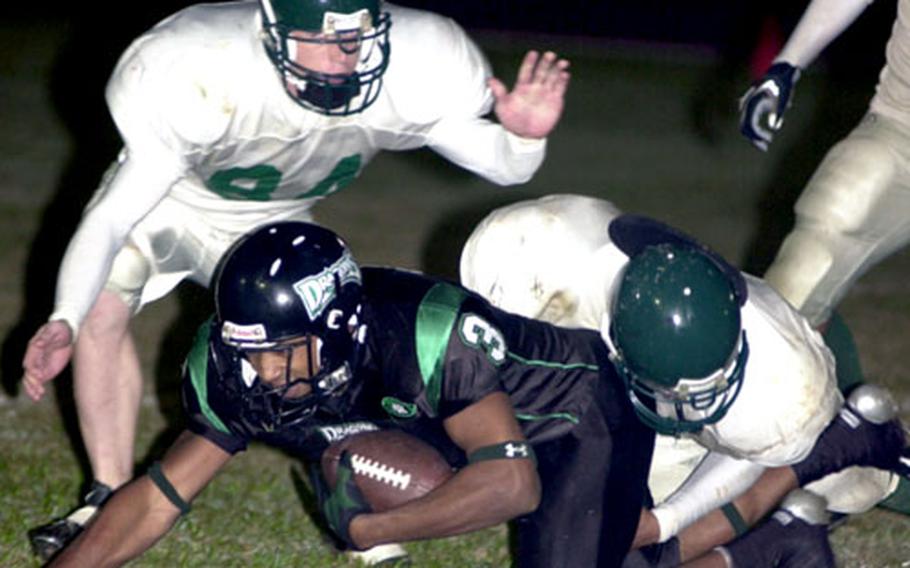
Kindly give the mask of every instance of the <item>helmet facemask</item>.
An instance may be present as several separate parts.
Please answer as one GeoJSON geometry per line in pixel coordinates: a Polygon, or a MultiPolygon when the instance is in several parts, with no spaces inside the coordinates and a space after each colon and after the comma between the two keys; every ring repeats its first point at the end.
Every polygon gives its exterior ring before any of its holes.
{"type": "Polygon", "coordinates": [[[665,387],[638,374],[627,365],[614,343],[612,330],[604,335],[610,354],[610,359],[622,378],[635,411],[643,422],[661,435],[678,436],[685,433],[697,433],[705,426],[719,422],[725,415],[738,396],[742,385],[749,349],[745,331],[741,334],[739,343],[725,366],[703,378],[680,378],[673,387],[665,387]],[[646,403],[649,399],[654,401],[655,410],[646,403]]]}
{"type": "Polygon", "coordinates": [[[261,2],[265,50],[275,66],[290,97],[303,107],[327,116],[343,116],[361,112],[377,100],[382,84],[382,77],[388,65],[390,49],[388,34],[391,23],[389,13],[383,12],[376,17],[366,7],[349,13],[325,11],[318,27],[299,27],[282,21],[273,8],[274,1],[265,0],[261,2]],[[327,73],[299,64],[299,50],[324,45],[348,55],[357,54],[357,65],[351,74],[327,73]]]}
{"type": "Polygon", "coordinates": [[[255,353],[265,351],[281,353],[285,360],[283,376],[279,381],[268,382],[258,375],[253,385],[242,394],[244,405],[263,417],[261,426],[270,432],[298,424],[308,419],[333,398],[342,396],[351,382],[352,374],[349,362],[343,359],[340,364],[322,359],[323,342],[317,337],[308,335],[263,349],[240,348],[241,355],[252,365],[255,353]],[[302,347],[306,351],[306,368],[301,372],[293,366],[294,352],[302,347]]]}

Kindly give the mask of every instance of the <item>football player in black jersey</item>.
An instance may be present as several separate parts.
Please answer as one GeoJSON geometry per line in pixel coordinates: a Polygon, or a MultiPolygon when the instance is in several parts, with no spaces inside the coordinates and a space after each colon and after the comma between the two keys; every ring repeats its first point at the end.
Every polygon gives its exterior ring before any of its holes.
{"type": "Polygon", "coordinates": [[[183,390],[190,425],[163,459],[144,476],[118,491],[89,530],[57,559],[88,563],[121,562],[138,555],[166,532],[197,494],[232,457],[254,440],[281,447],[314,461],[339,432],[356,430],[364,424],[392,425],[431,442],[459,469],[452,479],[423,498],[385,513],[371,513],[363,501],[330,498],[324,507],[329,525],[351,547],[361,549],[381,543],[441,537],[479,529],[517,518],[518,562],[521,566],[614,566],[620,563],[633,538],[643,501],[654,433],[638,420],[598,333],[586,330],[567,330],[502,312],[460,286],[406,271],[359,266],[336,234],[315,225],[290,222],[267,226],[247,236],[228,253],[215,279],[216,314],[200,331],[186,361],[183,390]]]}
{"type": "MultiPolygon", "coordinates": [[[[424,439],[440,450],[459,471],[448,481],[425,496],[390,511],[373,513],[351,481],[343,481],[319,500],[328,525],[351,548],[364,549],[378,544],[456,535],[514,519],[517,536],[517,566],[570,567],[619,566],[630,547],[647,494],[646,483],[655,434],[639,416],[651,401],[643,399],[634,408],[617,367],[623,367],[596,331],[561,328],[501,311],[460,286],[411,272],[358,266],[345,244],[331,231],[306,223],[286,222],[265,226],[242,239],[226,254],[215,281],[216,314],[200,331],[186,361],[183,389],[190,425],[164,457],[144,475],[116,492],[93,524],[52,565],[117,565],[140,554],[165,534],[214,475],[252,440],[280,447],[313,462],[341,434],[380,425],[398,428],[424,439]]],[[[698,309],[730,311],[725,304],[702,303],[698,309]]],[[[717,271],[716,263],[705,255],[699,269],[717,271]]],[[[698,252],[688,251],[693,262],[701,263],[698,252]]],[[[730,280],[726,294],[735,294],[735,283],[730,280]]]]}

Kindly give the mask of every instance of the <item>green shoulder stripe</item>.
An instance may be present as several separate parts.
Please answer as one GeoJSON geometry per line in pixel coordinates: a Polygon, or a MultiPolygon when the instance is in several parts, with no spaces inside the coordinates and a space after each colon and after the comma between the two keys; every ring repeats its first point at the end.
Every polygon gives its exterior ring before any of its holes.
{"type": "Polygon", "coordinates": [[[446,350],[459,308],[467,295],[465,291],[455,286],[445,283],[437,283],[427,292],[418,308],[415,332],[416,350],[420,372],[427,391],[428,399],[433,409],[437,410],[441,390],[444,360],[446,350]]]}
{"type": "Polygon", "coordinates": [[[211,317],[202,324],[197,332],[191,349],[187,357],[186,363],[201,411],[206,418],[216,429],[225,433],[231,433],[214,411],[208,404],[207,389],[207,377],[209,333],[212,318],[211,317]]]}

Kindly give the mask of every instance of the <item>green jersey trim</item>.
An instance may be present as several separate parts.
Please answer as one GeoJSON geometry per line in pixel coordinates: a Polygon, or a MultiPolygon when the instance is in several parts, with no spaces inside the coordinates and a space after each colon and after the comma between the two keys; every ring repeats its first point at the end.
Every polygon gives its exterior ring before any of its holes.
{"type": "MultiPolygon", "coordinates": [[[[583,369],[591,371],[599,372],[599,366],[595,364],[585,363],[561,363],[550,361],[528,359],[520,356],[512,352],[508,352],[507,356],[512,359],[526,365],[554,368],[566,370],[579,369],[583,369]]],[[[577,425],[580,421],[579,417],[571,413],[565,412],[555,412],[546,414],[516,413],[516,418],[521,421],[560,420],[566,420],[577,425]]]]}
{"type": "Polygon", "coordinates": [[[523,364],[531,366],[538,366],[562,369],[565,370],[580,369],[584,369],[596,372],[600,370],[598,365],[586,363],[560,363],[549,361],[527,359],[512,352],[507,352],[507,356],[523,364]]]}
{"type": "Polygon", "coordinates": [[[459,308],[467,295],[466,291],[446,283],[437,283],[425,295],[418,308],[415,329],[416,350],[419,368],[426,389],[428,401],[435,413],[437,409],[441,392],[445,354],[459,308]]]}
{"type": "Polygon", "coordinates": [[[516,413],[516,418],[520,421],[535,421],[556,419],[559,420],[566,420],[577,425],[581,420],[573,414],[565,412],[556,412],[558,413],[542,414],[516,413]]]}
{"type": "Polygon", "coordinates": [[[198,330],[192,347],[187,357],[186,364],[189,371],[191,382],[202,412],[208,421],[218,430],[229,435],[230,432],[208,403],[207,394],[207,379],[209,331],[212,320],[211,316],[198,330]]]}

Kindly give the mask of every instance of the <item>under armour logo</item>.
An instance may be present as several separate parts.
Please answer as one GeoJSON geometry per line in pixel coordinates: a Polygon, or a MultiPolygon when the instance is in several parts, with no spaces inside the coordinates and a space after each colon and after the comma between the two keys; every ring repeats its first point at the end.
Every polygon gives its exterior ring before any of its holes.
{"type": "Polygon", "coordinates": [[[526,444],[514,444],[510,442],[506,444],[504,448],[507,458],[524,457],[528,457],[528,449],[526,444]]]}

